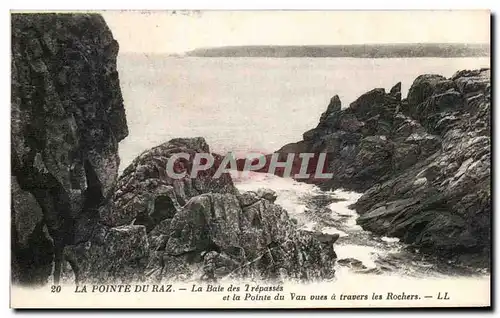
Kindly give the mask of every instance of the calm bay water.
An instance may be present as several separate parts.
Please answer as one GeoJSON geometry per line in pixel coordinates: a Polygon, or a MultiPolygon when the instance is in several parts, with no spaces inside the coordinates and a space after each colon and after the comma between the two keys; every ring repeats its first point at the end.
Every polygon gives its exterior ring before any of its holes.
{"type": "Polygon", "coordinates": [[[404,97],[416,76],[426,73],[434,73],[450,77],[458,70],[489,67],[489,58],[446,58],[372,59],[346,58],[281,58],[277,59],[257,58],[176,58],[159,55],[120,54],[118,62],[119,72],[130,134],[120,145],[121,171],[142,151],[176,137],[205,137],[212,150],[223,154],[229,151],[244,153],[251,151],[271,152],[290,142],[301,140],[303,133],[317,125],[320,115],[326,108],[331,97],[338,93],[344,107],[369,90],[378,87],[388,89],[401,80],[404,97]]]}

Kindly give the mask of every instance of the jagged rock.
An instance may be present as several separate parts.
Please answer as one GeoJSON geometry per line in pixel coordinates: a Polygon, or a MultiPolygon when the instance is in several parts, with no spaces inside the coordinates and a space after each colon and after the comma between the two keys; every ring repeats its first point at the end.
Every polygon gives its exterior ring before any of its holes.
{"type": "Polygon", "coordinates": [[[14,213],[13,222],[13,233],[17,234],[14,240],[19,248],[27,248],[29,245],[29,239],[35,228],[43,220],[43,212],[36,199],[30,192],[24,191],[20,188],[16,178],[15,177],[11,177],[12,208],[14,213]]]}
{"type": "Polygon", "coordinates": [[[303,140],[306,142],[310,142],[315,140],[321,136],[321,131],[316,128],[314,128],[308,131],[303,134],[303,140]]]}
{"type": "Polygon", "coordinates": [[[429,74],[417,77],[410,88],[407,99],[408,103],[405,109],[407,115],[418,120],[430,133],[441,134],[446,131],[446,126],[438,126],[437,123],[455,111],[461,109],[464,105],[464,100],[463,96],[457,89],[457,85],[451,80],[439,75],[429,74]]]}
{"type": "Polygon", "coordinates": [[[386,136],[369,136],[362,139],[360,143],[360,151],[357,158],[357,165],[362,166],[362,167],[367,166],[378,163],[380,161],[387,159],[391,154],[393,146],[386,136]]]}
{"type": "Polygon", "coordinates": [[[359,181],[363,181],[364,185],[372,185],[380,180],[380,178],[391,172],[391,161],[394,145],[386,136],[369,136],[362,139],[359,145],[359,150],[352,165],[356,175],[353,178],[359,181]]]}
{"type": "Polygon", "coordinates": [[[490,69],[482,69],[480,70],[475,70],[471,71],[467,70],[461,71],[456,73],[451,79],[457,86],[459,91],[463,94],[468,94],[468,93],[484,91],[484,92],[489,91],[491,85],[490,82],[490,69]]]}
{"type": "Polygon", "coordinates": [[[399,141],[407,138],[411,135],[415,133],[426,133],[425,128],[417,121],[407,116],[400,113],[395,116],[394,121],[394,128],[392,132],[392,137],[395,141],[399,141]]]}
{"type": "Polygon", "coordinates": [[[240,242],[237,234],[238,230],[241,211],[237,197],[233,195],[215,194],[203,194],[192,199],[186,204],[180,212],[176,214],[171,223],[169,239],[166,250],[170,255],[180,255],[192,252],[201,252],[215,245],[223,250],[228,247],[233,246],[239,246],[240,242]]]}
{"type": "Polygon", "coordinates": [[[337,233],[333,234],[328,234],[320,232],[312,232],[312,235],[322,243],[331,244],[335,243],[339,238],[341,236],[337,233]]]}
{"type": "Polygon", "coordinates": [[[419,105],[435,94],[439,94],[454,88],[455,84],[451,81],[440,75],[434,74],[425,74],[419,76],[415,79],[408,92],[407,99],[408,103],[410,106],[410,115],[414,118],[417,113],[415,108],[419,105]]]}
{"type": "Polygon", "coordinates": [[[338,126],[334,127],[343,131],[354,133],[359,131],[364,125],[364,123],[359,121],[354,114],[346,114],[340,118],[339,121],[338,126]]]}
{"type": "Polygon", "coordinates": [[[396,100],[400,102],[401,100],[401,82],[399,82],[391,88],[389,94],[394,97],[396,98],[396,100]]]}
{"type": "Polygon", "coordinates": [[[362,137],[362,135],[358,133],[349,133],[342,131],[338,131],[336,132],[322,136],[319,140],[314,143],[310,149],[311,152],[323,152],[331,154],[338,154],[341,150],[345,146],[359,143],[362,137]]]}
{"type": "MultiPolygon", "coordinates": [[[[333,247],[334,238],[327,242],[321,242],[310,234],[299,231],[284,209],[274,204],[277,196],[275,191],[263,188],[240,194],[233,185],[229,174],[222,180],[212,180],[216,167],[193,178],[174,180],[158,171],[170,156],[180,152],[195,154],[199,152],[209,152],[208,144],[201,138],[176,139],[147,151],[134,160],[121,176],[114,197],[114,220],[134,218],[132,223],[145,225],[150,253],[143,279],[161,281],[167,278],[180,279],[188,277],[194,279],[214,280],[233,275],[240,277],[256,277],[278,279],[282,277],[304,280],[319,278],[332,278],[334,274],[333,266],[336,256],[333,247]],[[155,212],[159,193],[175,203],[171,205],[164,204],[164,213],[155,212]],[[202,277],[196,275],[201,269],[202,277]],[[181,268],[173,268],[182,264],[181,268]]],[[[192,165],[190,160],[186,160],[184,167],[189,174],[192,165]]]]}
{"type": "Polygon", "coordinates": [[[441,139],[437,136],[426,133],[414,133],[406,138],[405,143],[417,145],[419,150],[419,159],[425,158],[427,157],[439,149],[441,145],[441,139]]]}
{"type": "Polygon", "coordinates": [[[232,194],[207,193],[193,198],[175,216],[171,223],[169,239],[165,250],[168,255],[179,257],[188,257],[198,260],[201,256],[204,266],[203,279],[211,280],[218,279],[231,275],[242,277],[250,276],[271,279],[277,279],[283,275],[300,280],[308,280],[318,278],[332,278],[334,274],[333,265],[336,258],[333,248],[334,236],[328,241],[321,242],[310,233],[299,231],[289,217],[287,212],[267,199],[270,191],[262,191],[259,200],[248,206],[242,206],[237,196],[232,194]]]}
{"type": "Polygon", "coordinates": [[[266,200],[272,203],[274,203],[277,198],[277,195],[275,191],[271,189],[263,188],[259,188],[257,191],[257,195],[261,198],[266,200]]]}
{"type": "Polygon", "coordinates": [[[448,129],[452,128],[451,125],[442,125],[443,119],[448,118],[463,107],[464,101],[461,94],[453,89],[452,89],[440,94],[435,94],[420,104],[416,106],[416,113],[413,115],[427,128],[429,132],[436,134],[442,134],[448,129]]]}
{"type": "Polygon", "coordinates": [[[391,124],[389,121],[382,119],[380,115],[377,115],[367,119],[364,126],[361,131],[364,136],[381,135],[390,135],[392,128],[391,124]]]}
{"type": "Polygon", "coordinates": [[[349,108],[355,113],[357,118],[363,121],[369,118],[374,116],[379,115],[384,119],[391,119],[394,115],[395,112],[398,105],[398,99],[390,94],[386,94],[385,89],[381,88],[376,88],[362,95],[356,100],[350,104],[349,108]]]}
{"type": "Polygon", "coordinates": [[[242,207],[246,207],[251,205],[255,203],[259,200],[260,200],[260,197],[256,192],[252,191],[248,191],[238,195],[238,199],[240,204],[242,207]]]}
{"type": "Polygon", "coordinates": [[[46,281],[51,271],[41,270],[55,257],[60,258],[64,246],[88,240],[99,219],[99,210],[107,210],[107,201],[114,189],[118,172],[118,142],[127,136],[128,132],[116,65],[118,46],[103,18],[96,14],[11,14],[12,35],[11,50],[12,55],[11,144],[11,175],[14,179],[12,221],[17,233],[13,236],[12,259],[14,269],[20,271],[13,274],[14,282],[30,283],[46,281]],[[47,240],[33,240],[26,245],[26,237],[41,236],[34,232],[33,222],[39,219],[41,210],[43,214],[42,228],[47,228],[55,246],[49,249],[47,240]],[[27,218],[27,213],[34,217],[27,218]]]}
{"type": "Polygon", "coordinates": [[[343,266],[347,266],[356,269],[366,269],[368,268],[364,265],[363,265],[362,261],[358,260],[354,258],[343,258],[345,259],[340,259],[337,261],[339,264],[343,266]]]}
{"type": "Polygon", "coordinates": [[[387,95],[384,89],[374,89],[362,95],[346,109],[337,109],[321,119],[319,125],[303,135],[302,147],[308,152],[327,152],[328,171],[334,175],[330,180],[305,180],[317,183],[323,189],[343,188],[365,193],[353,207],[360,215],[358,222],[362,227],[377,234],[402,238],[404,242],[415,245],[423,251],[436,253],[443,256],[460,255],[461,262],[476,256],[475,264],[486,264],[490,246],[490,159],[491,125],[490,120],[491,96],[490,69],[459,71],[450,80],[440,75],[430,74],[418,76],[413,83],[406,99],[400,99],[401,84],[396,84],[387,95]],[[358,131],[341,124],[343,118],[354,118],[363,124],[358,131]],[[483,255],[482,261],[477,261],[477,255],[483,255]]]}
{"type": "Polygon", "coordinates": [[[336,95],[332,97],[328,106],[326,112],[322,113],[320,121],[321,121],[325,120],[330,114],[339,112],[341,109],[341,101],[338,95],[336,95]]]}
{"type": "Polygon", "coordinates": [[[203,138],[170,139],[170,141],[144,152],[133,161],[124,171],[118,180],[117,189],[112,199],[114,204],[108,215],[101,216],[104,223],[111,226],[128,224],[139,215],[141,219],[137,224],[150,224],[147,231],[164,219],[173,217],[181,207],[191,198],[197,195],[208,192],[229,193],[238,193],[228,173],[222,174],[220,178],[212,178],[218,166],[214,166],[207,170],[199,172],[197,179],[190,177],[194,157],[196,153],[209,153],[209,146],[203,138]],[[172,156],[179,153],[188,153],[190,156],[189,160],[182,159],[183,168],[187,175],[180,179],[175,179],[167,174],[167,162],[172,156]]]}
{"type": "MultiPolygon", "coordinates": [[[[336,108],[331,107],[323,114],[317,127],[305,133],[302,141],[284,146],[278,152],[286,159],[287,150],[296,150],[293,146],[300,143],[300,149],[304,152],[314,153],[317,159],[320,153],[326,153],[326,173],[333,173],[333,179],[329,180],[311,177],[305,181],[319,184],[325,188],[340,187],[360,191],[366,190],[380,180],[383,176],[388,177],[393,171],[392,159],[393,151],[397,146],[392,138],[399,138],[398,142],[404,142],[413,132],[425,132],[424,128],[417,124],[413,120],[399,112],[401,108],[401,83],[397,83],[387,94],[383,88],[375,89],[361,96],[346,109],[336,108]]],[[[318,161],[309,161],[308,172],[311,176],[316,175],[314,163],[318,161]]],[[[295,172],[301,166],[302,162],[298,160],[294,164],[295,172]]]]}
{"type": "Polygon", "coordinates": [[[95,234],[89,241],[73,246],[67,246],[65,252],[67,259],[74,259],[77,266],[76,271],[74,268],[75,275],[79,276],[78,281],[84,283],[103,283],[107,282],[111,283],[120,282],[142,281],[145,279],[144,275],[149,257],[149,245],[145,227],[138,225],[129,225],[120,227],[110,228],[103,226],[99,227],[95,234]]]}
{"type": "Polygon", "coordinates": [[[410,167],[418,161],[420,153],[418,144],[406,143],[399,143],[396,148],[395,146],[392,158],[393,171],[400,171],[410,167]]]}
{"type": "MultiPolygon", "coordinates": [[[[478,104],[472,107],[466,104],[458,112],[452,128],[446,130],[441,138],[430,134],[413,134],[409,136],[413,143],[419,145],[420,152],[419,161],[405,169],[391,179],[368,190],[354,206],[360,215],[358,222],[366,229],[382,235],[400,237],[405,242],[419,247],[423,251],[439,253],[443,257],[461,256],[461,261],[467,261],[466,255],[474,254],[475,260],[468,260],[482,266],[490,266],[487,258],[490,248],[490,216],[491,212],[490,165],[490,137],[484,135],[483,129],[489,130],[490,122],[489,110],[490,102],[488,85],[484,82],[490,72],[484,70],[472,72],[460,72],[453,77],[453,81],[462,83],[469,82],[468,86],[476,90],[473,94],[480,95],[478,104]],[[487,111],[481,112],[474,112],[478,107],[487,111]],[[478,254],[483,255],[482,261],[477,261],[478,254]],[[469,123],[481,123],[480,128],[469,123]],[[461,76],[471,77],[466,79],[461,76]]],[[[445,88],[450,85],[449,81],[433,75],[433,81],[428,80],[425,85],[417,83],[427,100],[420,101],[421,104],[434,99],[445,88]]]]}

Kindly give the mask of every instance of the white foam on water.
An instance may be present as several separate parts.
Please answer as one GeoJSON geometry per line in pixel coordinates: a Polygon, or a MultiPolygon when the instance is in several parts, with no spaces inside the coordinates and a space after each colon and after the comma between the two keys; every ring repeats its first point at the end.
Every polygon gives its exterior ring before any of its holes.
{"type": "Polygon", "coordinates": [[[339,234],[340,237],[345,237],[350,236],[345,232],[340,230],[334,227],[325,227],[321,229],[321,232],[327,234],[339,234]]]}
{"type": "Polygon", "coordinates": [[[386,236],[382,237],[381,236],[381,240],[388,243],[392,243],[399,242],[400,240],[399,238],[393,237],[384,237],[386,236]]]}
{"type": "Polygon", "coordinates": [[[301,215],[305,212],[306,207],[303,198],[306,196],[322,193],[316,186],[296,181],[290,178],[282,178],[271,174],[265,173],[248,172],[247,176],[241,174],[237,171],[231,171],[231,175],[238,190],[243,191],[256,191],[260,188],[268,188],[274,190],[278,195],[275,203],[287,210],[290,216],[302,219],[301,215]]]}
{"type": "MultiPolygon", "coordinates": [[[[323,191],[314,185],[298,182],[290,178],[283,178],[270,174],[250,172],[247,176],[241,176],[236,170],[232,174],[234,183],[240,192],[251,191],[256,191],[260,188],[268,188],[274,190],[277,194],[276,203],[286,209],[291,217],[296,219],[298,228],[309,231],[320,231],[326,234],[339,234],[342,239],[333,245],[338,259],[351,258],[361,261],[367,269],[376,268],[376,261],[384,258],[389,255],[398,253],[403,245],[399,242],[399,238],[389,237],[374,237],[368,231],[364,231],[356,222],[358,214],[348,207],[358,200],[363,194],[343,190],[323,191]],[[341,201],[333,202],[327,206],[332,212],[332,219],[340,222],[338,226],[324,225],[313,215],[305,212],[307,199],[318,195],[329,196],[334,199],[341,199],[341,201]],[[364,245],[365,240],[371,240],[364,245]]],[[[414,264],[409,259],[407,263],[403,262],[397,265],[403,269],[372,276],[374,281],[384,284],[386,277],[394,276],[401,279],[406,277],[406,272],[413,266],[421,267],[421,264],[414,264]]],[[[361,274],[357,273],[347,266],[336,266],[338,280],[348,284],[353,281],[368,278],[371,274],[361,274]]],[[[409,279],[416,282],[423,281],[423,277],[414,277],[409,279]]],[[[450,277],[455,277],[452,273],[450,277]]]]}
{"type": "Polygon", "coordinates": [[[345,244],[343,245],[335,245],[335,251],[337,255],[338,259],[352,258],[356,259],[360,261],[368,268],[376,268],[375,260],[380,252],[375,248],[369,246],[365,246],[349,244],[345,244]]]}
{"type": "Polygon", "coordinates": [[[362,229],[356,222],[358,215],[355,211],[349,208],[349,206],[357,201],[363,194],[350,191],[341,190],[337,190],[332,193],[337,197],[345,200],[332,203],[328,206],[332,211],[332,215],[337,215],[341,216],[348,217],[345,221],[346,226],[352,231],[362,231],[362,229]]]}
{"type": "Polygon", "coordinates": [[[237,171],[231,171],[231,175],[238,190],[243,191],[256,191],[260,188],[268,188],[274,190],[277,194],[276,204],[281,206],[288,211],[289,215],[297,219],[299,228],[309,231],[314,231],[319,230],[326,234],[338,234],[342,237],[349,236],[346,232],[338,229],[332,226],[324,227],[318,230],[318,224],[315,220],[310,220],[305,213],[306,207],[304,203],[304,199],[315,195],[325,194],[341,200],[333,203],[328,206],[332,211],[332,217],[336,218],[341,217],[347,217],[344,222],[350,231],[360,231],[363,229],[356,224],[357,213],[347,207],[356,202],[362,194],[345,190],[325,191],[320,190],[317,186],[297,181],[291,178],[284,178],[268,173],[247,172],[245,175],[237,171]]]}

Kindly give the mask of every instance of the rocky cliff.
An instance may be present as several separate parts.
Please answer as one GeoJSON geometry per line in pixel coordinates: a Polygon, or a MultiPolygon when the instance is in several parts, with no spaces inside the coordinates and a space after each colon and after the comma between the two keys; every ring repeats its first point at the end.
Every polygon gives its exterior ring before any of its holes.
{"type": "Polygon", "coordinates": [[[277,196],[272,190],[262,189],[256,192],[239,193],[228,174],[213,178],[221,157],[216,155],[216,165],[192,178],[172,179],[165,171],[168,159],[179,153],[188,153],[190,157],[176,163],[179,170],[191,172],[194,154],[211,152],[204,138],[175,139],[146,151],[134,160],[118,179],[118,142],[127,136],[128,132],[116,65],[118,45],[101,16],[84,14],[14,14],[12,18],[12,142],[11,152],[12,210],[12,278],[14,283],[29,284],[59,283],[59,278],[78,282],[115,282],[158,281],[174,279],[215,280],[226,277],[311,280],[333,278],[336,256],[332,246],[338,236],[300,231],[284,209],[273,203],[277,196]]]}
{"type": "Polygon", "coordinates": [[[30,284],[44,284],[52,271],[53,260],[56,259],[56,272],[64,246],[87,241],[97,227],[101,213],[105,213],[116,182],[119,164],[118,142],[128,135],[125,114],[116,65],[118,46],[102,17],[94,14],[12,14],[11,18],[12,34],[11,166],[12,198],[11,210],[12,226],[12,277],[14,282],[30,284]]]}
{"type": "Polygon", "coordinates": [[[214,175],[221,161],[219,156],[215,154],[215,166],[199,173],[195,179],[190,177],[194,156],[198,153],[210,153],[209,147],[203,138],[175,139],[146,151],[136,158],[120,177],[113,199],[113,208],[111,213],[104,221],[111,225],[123,228],[140,226],[144,229],[141,240],[145,242],[142,246],[148,256],[143,258],[145,265],[141,280],[159,281],[171,279],[215,280],[227,277],[236,278],[249,278],[278,280],[285,279],[309,280],[333,278],[336,256],[332,245],[339,236],[300,231],[284,209],[274,203],[276,196],[273,190],[263,189],[256,192],[239,193],[232,183],[231,176],[226,173],[215,179],[214,175]],[[184,172],[188,175],[180,179],[172,179],[166,172],[167,161],[179,153],[188,153],[190,158],[179,160],[179,172],[184,172]]]}
{"type": "Polygon", "coordinates": [[[137,281],[156,282],[178,280],[201,280],[212,281],[224,278],[250,278],[272,280],[292,279],[301,280],[328,279],[334,277],[336,256],[332,245],[339,236],[300,231],[284,209],[274,203],[276,196],[273,190],[263,189],[256,192],[240,193],[234,186],[229,174],[223,174],[218,178],[213,178],[218,165],[198,174],[196,178],[189,177],[196,153],[209,153],[210,149],[203,138],[182,139],[178,138],[150,149],[141,154],[128,166],[120,177],[111,202],[112,206],[100,220],[100,227],[88,241],[66,247],[65,254],[78,265],[78,280],[88,282],[124,282],[137,281]],[[174,180],[164,171],[168,160],[178,153],[189,153],[189,158],[179,160],[177,173],[186,172],[188,176],[174,180]]]}
{"type": "Polygon", "coordinates": [[[487,68],[473,71],[460,71],[450,78],[429,74],[417,77],[410,88],[407,98],[402,100],[400,82],[388,92],[380,87],[364,94],[344,109],[337,95],[332,98],[317,127],[305,133],[302,141],[287,145],[278,151],[283,154],[303,152],[328,153],[328,171],[333,173],[332,179],[320,181],[320,186],[327,189],[344,188],[365,193],[354,206],[360,215],[357,222],[365,229],[381,235],[397,237],[421,250],[434,253],[448,259],[457,259],[482,266],[487,266],[490,247],[491,187],[491,177],[490,72],[487,68]]]}

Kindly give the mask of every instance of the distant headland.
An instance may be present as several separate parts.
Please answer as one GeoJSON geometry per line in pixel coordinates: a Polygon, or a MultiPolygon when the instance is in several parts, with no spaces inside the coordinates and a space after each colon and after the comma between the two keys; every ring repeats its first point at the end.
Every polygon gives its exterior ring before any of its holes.
{"type": "Polygon", "coordinates": [[[423,44],[415,43],[413,44],[399,44],[331,45],[278,46],[265,45],[243,46],[232,46],[201,48],[186,52],[184,56],[205,57],[271,57],[275,58],[296,57],[343,57],[366,58],[393,58],[416,57],[490,57],[490,44],[440,43],[427,43],[423,44]]]}

